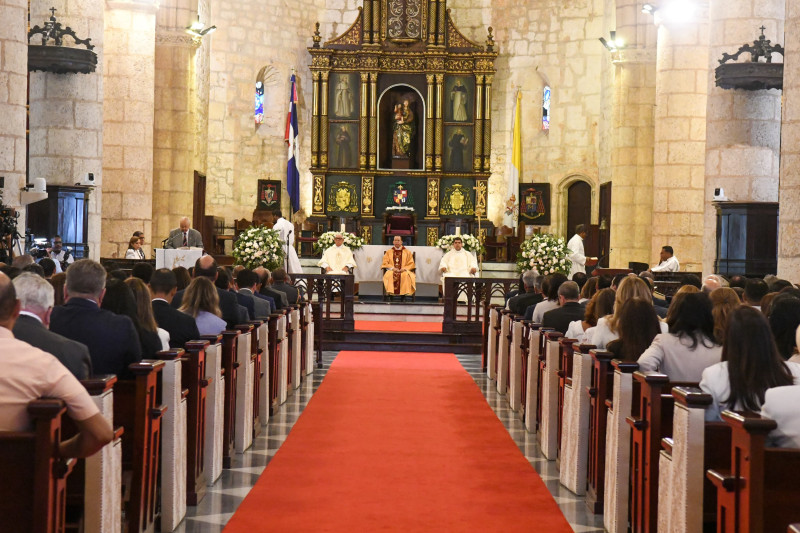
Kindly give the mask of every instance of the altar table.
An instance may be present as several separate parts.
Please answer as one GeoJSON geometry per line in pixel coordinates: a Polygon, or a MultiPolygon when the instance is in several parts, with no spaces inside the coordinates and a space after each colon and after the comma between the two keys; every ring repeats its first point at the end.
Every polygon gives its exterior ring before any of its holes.
{"type": "MultiPolygon", "coordinates": [[[[383,278],[381,267],[383,255],[391,246],[383,245],[365,245],[361,249],[354,251],[356,266],[354,272],[355,283],[368,282],[380,282],[383,278]]],[[[439,285],[441,281],[441,275],[439,271],[439,265],[444,252],[441,248],[430,246],[407,246],[406,248],[415,253],[416,279],[416,284],[432,284],[439,285]]]]}

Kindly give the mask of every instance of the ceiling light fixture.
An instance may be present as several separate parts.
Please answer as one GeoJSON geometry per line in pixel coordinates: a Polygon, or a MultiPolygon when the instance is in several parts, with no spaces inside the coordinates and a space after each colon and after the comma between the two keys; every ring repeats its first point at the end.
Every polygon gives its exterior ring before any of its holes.
{"type": "Polygon", "coordinates": [[[599,38],[600,41],[607,50],[611,52],[615,52],[625,48],[625,40],[621,37],[616,37],[616,30],[610,30],[610,39],[606,40],[603,36],[599,38]]]}

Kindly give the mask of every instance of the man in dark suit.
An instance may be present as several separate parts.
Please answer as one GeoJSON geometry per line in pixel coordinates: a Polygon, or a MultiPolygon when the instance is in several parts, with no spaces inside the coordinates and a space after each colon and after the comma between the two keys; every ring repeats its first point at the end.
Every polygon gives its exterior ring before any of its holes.
{"type": "Polygon", "coordinates": [[[253,298],[236,292],[232,278],[227,269],[219,267],[217,278],[214,282],[217,288],[224,290],[226,290],[235,296],[238,305],[245,309],[245,313],[240,320],[239,324],[244,323],[255,318],[255,310],[253,298]]]}
{"type": "Polygon", "coordinates": [[[258,275],[251,270],[247,269],[243,269],[239,271],[236,280],[236,286],[240,294],[249,298],[253,301],[256,318],[267,317],[271,314],[271,307],[269,301],[255,296],[255,291],[258,287],[259,281],[258,275]]]}
{"type": "Polygon", "coordinates": [[[97,374],[115,374],[122,379],[132,377],[128,370],[128,365],[141,361],[142,353],[138,335],[129,316],[118,315],[99,307],[105,293],[106,271],[100,264],[89,259],[83,259],[74,262],[68,269],[66,280],[66,304],[53,309],[50,320],[50,330],[87,346],[91,357],[93,372],[97,374]]]}
{"type": "Polygon", "coordinates": [[[292,305],[296,304],[299,298],[299,290],[295,287],[287,283],[287,274],[284,268],[277,268],[272,273],[272,289],[285,293],[289,304],[292,305]]]}
{"type": "Polygon", "coordinates": [[[257,267],[254,271],[259,277],[261,281],[261,288],[259,292],[273,299],[277,310],[289,306],[287,294],[271,288],[269,284],[271,273],[263,267],[257,267]]]}
{"type": "Polygon", "coordinates": [[[42,277],[31,273],[24,273],[15,278],[13,282],[21,307],[20,314],[13,328],[14,337],[55,356],[77,379],[86,379],[92,375],[92,363],[88,348],[84,345],[57,334],[48,330],[50,316],[54,306],[54,295],[52,285],[42,277]]]}
{"type": "MultiPolygon", "coordinates": [[[[223,290],[217,287],[220,308],[223,320],[225,320],[228,328],[233,328],[237,325],[248,321],[246,309],[240,313],[239,306],[235,294],[227,290],[223,290]]],[[[216,262],[212,256],[208,255],[204,255],[196,261],[193,273],[193,277],[205,277],[215,283],[218,273],[218,267],[216,262]]],[[[184,291],[178,291],[173,298],[171,306],[176,309],[180,308],[184,291]]]]}
{"type": "Polygon", "coordinates": [[[579,303],[580,295],[580,291],[577,284],[573,281],[567,281],[560,285],[558,289],[559,307],[543,314],[542,327],[552,327],[556,332],[566,333],[570,323],[577,320],[582,320],[585,314],[585,310],[579,303]]]}
{"type": "Polygon", "coordinates": [[[177,278],[171,270],[163,268],[154,272],[150,280],[149,286],[152,294],[152,306],[154,317],[159,327],[166,330],[170,336],[170,348],[184,348],[187,342],[199,339],[200,335],[195,320],[189,315],[175,309],[170,305],[177,290],[177,278]]]}
{"type": "Polygon", "coordinates": [[[509,299],[507,305],[508,309],[517,314],[524,315],[527,308],[542,301],[543,297],[541,290],[542,284],[544,277],[537,274],[536,270],[528,270],[523,274],[522,279],[525,291],[509,299]]]}
{"type": "Polygon", "coordinates": [[[164,244],[164,248],[171,248],[175,249],[183,247],[192,247],[203,248],[202,236],[199,231],[191,227],[191,223],[187,216],[180,219],[179,228],[173,229],[170,233],[164,244]]]}

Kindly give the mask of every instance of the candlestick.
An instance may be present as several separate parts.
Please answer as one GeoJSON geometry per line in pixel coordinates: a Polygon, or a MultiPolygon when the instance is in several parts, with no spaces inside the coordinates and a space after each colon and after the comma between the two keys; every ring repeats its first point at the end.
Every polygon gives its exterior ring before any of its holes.
{"type": "Polygon", "coordinates": [[[459,226],[458,225],[455,229],[455,234],[456,236],[460,236],[461,234],[461,227],[459,226]]]}
{"type": "Polygon", "coordinates": [[[346,229],[345,230],[345,225],[346,224],[342,223],[340,225],[340,231],[341,233],[345,233],[346,229]]]}

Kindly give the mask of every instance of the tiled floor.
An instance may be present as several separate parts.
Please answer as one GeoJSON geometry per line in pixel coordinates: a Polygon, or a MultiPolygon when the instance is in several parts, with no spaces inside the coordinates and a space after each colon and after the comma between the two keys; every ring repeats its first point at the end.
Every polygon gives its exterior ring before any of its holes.
{"type": "MultiPolygon", "coordinates": [[[[336,352],[324,352],[323,357],[323,368],[315,370],[312,380],[305,381],[270,420],[268,425],[245,454],[234,456],[233,468],[224,471],[214,486],[209,488],[205,497],[198,506],[188,508],[187,516],[176,531],[183,533],[216,533],[220,532],[284,441],[292,427],[307,404],[312,394],[320,385],[335,356],[336,352]]],[[[493,409],[523,453],[540,475],[573,528],[577,532],[602,532],[602,517],[589,514],[582,498],[576,496],[559,484],[555,463],[542,458],[535,435],[526,432],[524,425],[510,409],[505,398],[497,394],[494,384],[480,370],[480,355],[457,355],[458,359],[473,378],[493,409]]]]}

